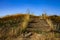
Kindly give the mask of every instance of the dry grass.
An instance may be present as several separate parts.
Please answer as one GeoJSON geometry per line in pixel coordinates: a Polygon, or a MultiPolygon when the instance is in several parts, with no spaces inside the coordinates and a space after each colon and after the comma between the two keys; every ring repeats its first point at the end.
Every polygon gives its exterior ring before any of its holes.
{"type": "MultiPolygon", "coordinates": [[[[33,18],[37,19],[36,21],[38,21],[39,18],[39,16],[29,15],[28,14],[16,14],[16,15],[5,16],[5,17],[0,18],[0,40],[25,40],[26,39],[26,40],[60,40],[60,33],[57,32],[54,32],[53,31],[52,32],[50,30],[47,32],[46,31],[43,31],[43,32],[39,30],[37,32],[34,31],[34,33],[27,38],[26,37],[24,37],[24,35],[21,34],[25,34],[23,33],[24,30],[26,33],[27,31],[25,31],[25,30],[28,26],[27,26],[29,22],[31,22],[31,20],[33,20],[33,18]],[[41,32],[41,33],[40,33],[41,32]]],[[[48,28],[44,27],[44,29],[42,28],[44,30],[46,28],[47,31],[48,28]]],[[[33,21],[32,21],[33,22],[33,21]]]]}

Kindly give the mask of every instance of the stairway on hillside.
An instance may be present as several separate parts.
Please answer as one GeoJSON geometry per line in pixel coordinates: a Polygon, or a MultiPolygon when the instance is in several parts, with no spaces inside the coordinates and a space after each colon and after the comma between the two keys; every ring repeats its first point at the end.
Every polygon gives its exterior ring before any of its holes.
{"type": "Polygon", "coordinates": [[[40,19],[39,15],[38,17],[31,17],[31,21],[29,22],[28,27],[26,30],[29,31],[49,31],[50,30],[50,26],[49,25],[45,19],[40,19]]]}

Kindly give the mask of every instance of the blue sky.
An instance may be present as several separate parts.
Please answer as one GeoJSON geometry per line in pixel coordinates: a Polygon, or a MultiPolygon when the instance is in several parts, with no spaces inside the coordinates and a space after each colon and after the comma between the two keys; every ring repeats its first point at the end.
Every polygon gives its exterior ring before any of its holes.
{"type": "Polygon", "coordinates": [[[60,15],[60,0],[0,0],[0,16],[3,16],[13,14],[22,13],[26,13],[26,10],[29,9],[31,13],[34,13],[36,15],[41,15],[44,11],[48,14],[46,15],[60,15]]]}

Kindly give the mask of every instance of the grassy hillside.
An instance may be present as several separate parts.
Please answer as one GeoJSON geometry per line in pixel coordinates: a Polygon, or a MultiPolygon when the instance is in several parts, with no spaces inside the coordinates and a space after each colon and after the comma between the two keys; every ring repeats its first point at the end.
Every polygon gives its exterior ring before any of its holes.
{"type": "Polygon", "coordinates": [[[52,22],[54,26],[56,31],[57,30],[59,33],[60,31],[60,16],[54,15],[53,16],[49,16],[49,17],[52,21],[52,22]]]}
{"type": "Polygon", "coordinates": [[[13,15],[5,16],[0,18],[0,40],[60,40],[60,16],[55,16],[57,15],[52,16],[48,16],[44,19],[40,16],[31,15],[27,14],[15,14],[17,15],[13,15]],[[53,25],[54,25],[54,27],[52,30],[50,26],[46,21],[46,20],[47,19],[51,20],[53,25]],[[41,20],[41,18],[42,18],[42,19],[41,20]],[[56,25],[56,26],[55,27],[55,25],[56,25]],[[54,30],[53,31],[53,29],[54,29],[54,30]]]}
{"type": "Polygon", "coordinates": [[[29,15],[27,14],[19,14],[21,15],[16,15],[6,16],[2,18],[0,18],[0,36],[1,40],[2,40],[8,37],[9,36],[14,36],[12,37],[16,36],[15,37],[19,35],[23,32],[23,29],[24,31],[27,26],[27,24],[29,20],[29,15]]]}

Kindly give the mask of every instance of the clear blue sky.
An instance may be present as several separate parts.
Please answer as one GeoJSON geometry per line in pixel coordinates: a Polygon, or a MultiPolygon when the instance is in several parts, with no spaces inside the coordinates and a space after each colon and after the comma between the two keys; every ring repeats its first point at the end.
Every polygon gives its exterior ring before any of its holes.
{"type": "Polygon", "coordinates": [[[49,15],[54,15],[52,14],[56,15],[60,15],[60,0],[0,0],[0,16],[3,16],[11,14],[24,13],[26,13],[26,10],[29,9],[30,9],[30,11],[36,15],[41,15],[44,11],[49,15]]]}

